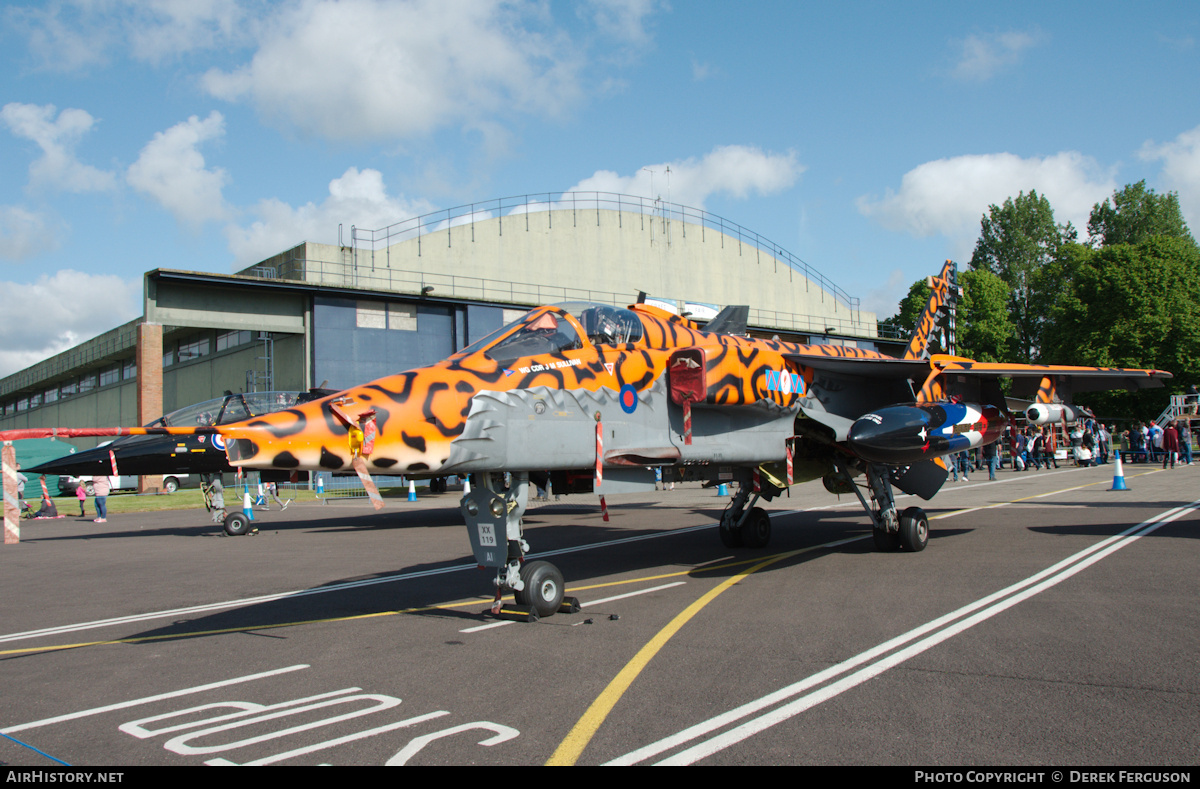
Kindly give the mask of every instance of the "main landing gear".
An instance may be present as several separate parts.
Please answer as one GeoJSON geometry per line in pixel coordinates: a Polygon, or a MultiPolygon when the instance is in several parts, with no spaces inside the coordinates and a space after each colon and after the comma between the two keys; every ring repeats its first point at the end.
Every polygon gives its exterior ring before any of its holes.
{"type": "Polygon", "coordinates": [[[496,592],[491,611],[495,616],[531,622],[558,612],[569,613],[579,611],[577,599],[565,597],[565,584],[561,571],[550,562],[540,560],[524,562],[530,545],[523,539],[521,519],[527,506],[529,481],[527,472],[507,474],[491,473],[473,474],[471,491],[462,498],[460,508],[467,525],[473,553],[480,566],[496,568],[496,592]],[[503,604],[502,598],[509,589],[514,593],[515,604],[503,604]]]}
{"type": "MultiPolygon", "coordinates": [[[[883,464],[871,463],[866,466],[870,503],[864,498],[859,485],[855,484],[853,488],[863,506],[872,518],[874,543],[877,550],[888,552],[900,548],[912,552],[919,552],[926,547],[929,535],[928,517],[920,507],[909,507],[898,514],[892,492],[890,478],[890,468],[883,464]]],[[[839,469],[845,477],[849,478],[848,472],[839,465],[839,469]]]]}

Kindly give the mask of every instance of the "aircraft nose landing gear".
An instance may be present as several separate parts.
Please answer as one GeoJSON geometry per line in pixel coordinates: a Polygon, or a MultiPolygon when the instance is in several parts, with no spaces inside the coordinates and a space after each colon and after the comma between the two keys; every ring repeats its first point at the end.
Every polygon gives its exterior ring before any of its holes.
{"type": "Polygon", "coordinates": [[[521,518],[527,506],[528,473],[511,473],[511,484],[505,487],[503,474],[483,473],[472,475],[472,490],[462,498],[460,509],[466,522],[474,556],[481,567],[494,567],[498,571],[495,577],[496,595],[491,611],[495,616],[523,621],[533,621],[560,611],[566,613],[579,611],[578,600],[565,597],[565,585],[562,573],[551,562],[541,561],[523,562],[529,546],[523,538],[521,518]],[[501,599],[507,589],[513,591],[516,603],[512,605],[502,604],[501,599]]]}

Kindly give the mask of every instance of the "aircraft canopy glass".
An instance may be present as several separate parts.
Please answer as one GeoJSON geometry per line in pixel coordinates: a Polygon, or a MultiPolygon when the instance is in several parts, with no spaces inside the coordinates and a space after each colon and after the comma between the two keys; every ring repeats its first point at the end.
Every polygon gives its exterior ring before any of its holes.
{"type": "Polygon", "coordinates": [[[188,406],[169,413],[152,423],[148,426],[189,427],[218,425],[231,423],[291,407],[296,404],[301,393],[295,392],[258,392],[256,393],[234,394],[188,406]]]}
{"type": "Polygon", "coordinates": [[[612,345],[634,342],[642,337],[642,324],[631,311],[587,302],[567,302],[548,308],[537,308],[516,321],[485,337],[460,351],[464,355],[484,350],[487,356],[500,363],[507,363],[523,357],[581,349],[586,345],[573,321],[564,319],[559,310],[570,314],[584,329],[587,339],[594,344],[612,345]]]}

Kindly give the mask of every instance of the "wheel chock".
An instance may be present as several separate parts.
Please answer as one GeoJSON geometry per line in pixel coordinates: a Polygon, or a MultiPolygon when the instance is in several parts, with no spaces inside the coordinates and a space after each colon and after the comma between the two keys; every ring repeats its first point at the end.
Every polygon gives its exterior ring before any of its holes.
{"type": "Polygon", "coordinates": [[[485,613],[490,613],[498,618],[508,620],[522,622],[534,622],[538,621],[539,617],[536,611],[530,606],[515,604],[504,604],[499,611],[494,612],[490,609],[485,613]]]}
{"type": "Polygon", "coordinates": [[[557,610],[558,613],[569,614],[577,613],[582,609],[578,599],[574,597],[564,597],[557,610]]]}

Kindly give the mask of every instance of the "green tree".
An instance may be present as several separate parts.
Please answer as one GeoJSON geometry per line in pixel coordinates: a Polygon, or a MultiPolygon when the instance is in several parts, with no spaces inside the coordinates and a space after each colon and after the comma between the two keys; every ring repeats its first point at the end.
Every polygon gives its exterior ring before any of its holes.
{"type": "Polygon", "coordinates": [[[1008,312],[1009,286],[996,275],[985,269],[964,271],[960,276],[960,284],[963,288],[963,295],[960,301],[957,326],[958,334],[959,354],[981,361],[990,362],[1011,361],[1014,357],[1017,332],[1008,312]]]}
{"type": "Polygon", "coordinates": [[[1123,244],[1093,249],[1077,244],[1064,249],[1061,259],[1061,289],[1043,333],[1043,361],[1048,363],[1163,369],[1175,374],[1167,389],[1127,392],[1091,393],[1080,399],[1105,415],[1147,419],[1157,417],[1168,402],[1168,394],[1200,379],[1200,251],[1190,239],[1157,236],[1136,245],[1123,244]]]}
{"type": "Polygon", "coordinates": [[[1041,340],[1040,336],[1046,310],[1052,301],[1054,287],[1044,281],[1043,270],[1057,258],[1064,245],[1075,241],[1077,233],[1070,223],[1059,225],[1055,223],[1053,212],[1048,200],[1031,189],[1027,196],[1023,191],[1016,199],[1008,198],[1002,206],[991,205],[981,220],[981,232],[970,263],[972,269],[989,271],[1009,285],[1008,312],[1017,335],[1012,347],[1016,357],[1010,361],[1031,362],[1039,357],[1041,340]]]}
{"type": "Polygon", "coordinates": [[[931,295],[931,290],[926,280],[922,279],[914,282],[905,298],[899,302],[897,315],[878,321],[880,334],[884,336],[895,336],[907,339],[917,325],[931,295]]]}
{"type": "Polygon", "coordinates": [[[1170,192],[1162,196],[1147,188],[1143,180],[1115,192],[1110,205],[1109,199],[1094,205],[1088,223],[1089,245],[1095,247],[1123,244],[1140,244],[1157,235],[1186,240],[1194,245],[1194,240],[1181,214],[1177,193],[1170,192]]]}

